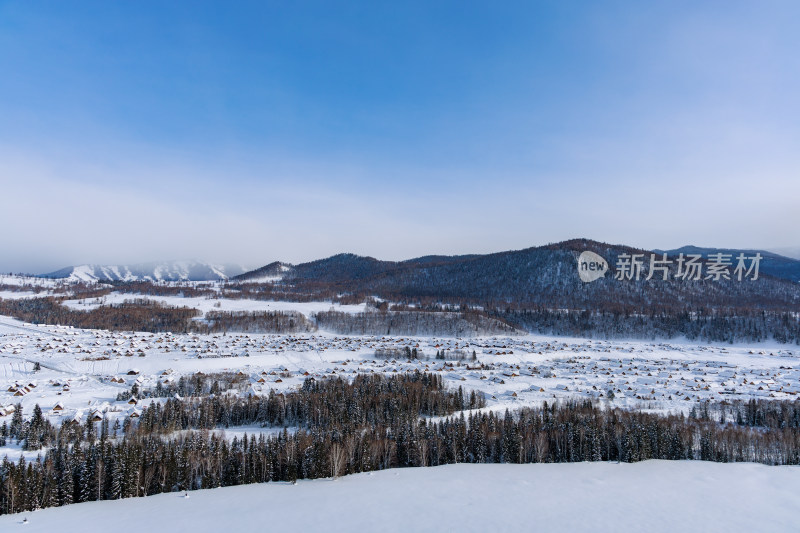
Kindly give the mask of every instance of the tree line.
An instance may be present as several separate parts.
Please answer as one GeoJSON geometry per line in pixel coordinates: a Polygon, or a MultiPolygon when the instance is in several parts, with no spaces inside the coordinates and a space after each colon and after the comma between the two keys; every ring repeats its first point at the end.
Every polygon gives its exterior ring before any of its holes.
{"type": "Polygon", "coordinates": [[[165,332],[207,334],[226,332],[269,333],[299,333],[316,331],[316,326],[299,312],[267,311],[238,312],[208,311],[201,321],[196,319],[203,313],[196,309],[187,307],[166,306],[155,301],[140,297],[131,299],[119,304],[104,305],[87,310],[76,310],[63,305],[56,297],[18,299],[0,299],[0,315],[8,315],[23,321],[37,324],[58,325],[89,329],[102,329],[116,331],[139,331],[157,333],[165,332]]]}
{"type": "Polygon", "coordinates": [[[310,321],[301,313],[293,311],[208,311],[204,317],[203,321],[193,324],[193,331],[200,333],[218,333],[231,331],[247,333],[300,333],[313,332],[317,330],[316,325],[310,321]]]}
{"type": "Polygon", "coordinates": [[[664,311],[650,311],[643,314],[626,311],[555,310],[546,308],[526,309],[507,309],[496,311],[492,315],[529,332],[551,335],[560,335],[607,339],[620,338],[665,339],[683,336],[692,341],[719,342],[731,343],[738,342],[760,342],[772,340],[785,344],[800,344],[800,318],[797,313],[768,311],[756,309],[731,311],[702,309],[676,312],[664,311]]]}
{"type": "Polygon", "coordinates": [[[198,310],[186,307],[169,307],[150,300],[142,299],[120,304],[107,305],[87,310],[75,310],[61,304],[58,299],[50,297],[43,298],[0,299],[0,315],[7,315],[29,323],[40,324],[70,326],[78,328],[111,330],[116,331],[171,332],[186,333],[191,331],[193,319],[201,314],[198,310]]]}
{"type": "MultiPolygon", "coordinates": [[[[317,327],[342,335],[487,336],[516,334],[523,331],[542,334],[606,338],[668,339],[678,337],[707,342],[760,342],[771,340],[786,344],[800,344],[800,316],[795,312],[746,306],[747,300],[735,309],[706,305],[677,307],[663,302],[638,310],[630,304],[612,299],[592,303],[592,307],[558,308],[536,304],[486,302],[478,307],[468,299],[446,305],[426,297],[391,305],[364,297],[371,309],[362,313],[331,311],[317,313],[310,320],[298,312],[252,311],[231,312],[210,311],[199,321],[200,312],[192,308],[167,306],[142,298],[83,311],[71,309],[61,304],[62,297],[37,297],[0,301],[0,312],[31,323],[72,326],[81,328],[131,331],[193,333],[245,332],[256,333],[298,333],[315,331],[317,327]]],[[[139,284],[137,288],[145,293],[163,291],[180,294],[179,287],[139,284]]],[[[251,297],[258,288],[245,285],[243,291],[225,290],[225,297],[251,297]]],[[[81,294],[100,298],[107,290],[84,287],[81,294]]],[[[307,294],[296,297],[295,301],[318,298],[322,295],[307,294]]],[[[267,291],[273,298],[280,295],[267,291]]]]}
{"type": "Polygon", "coordinates": [[[523,333],[502,320],[488,316],[482,312],[472,310],[460,312],[401,311],[350,313],[333,311],[317,312],[314,316],[319,328],[343,335],[398,335],[423,336],[442,335],[464,337],[500,335],[513,335],[523,333]]]}
{"type": "MultiPolygon", "coordinates": [[[[800,431],[795,421],[800,420],[800,402],[751,402],[734,407],[743,411],[740,425],[735,418],[721,424],[711,410],[701,410],[690,416],[629,411],[586,400],[557,403],[500,414],[478,409],[485,405],[481,396],[445,387],[440,376],[420,373],[391,376],[360,375],[349,381],[344,379],[306,380],[299,391],[246,398],[218,394],[150,404],[135,423],[128,418],[123,426],[109,427],[109,422],[66,423],[54,430],[45,452],[34,461],[0,462],[0,512],[9,513],[81,502],[259,482],[320,478],[398,467],[431,466],[455,463],[523,463],[542,462],[674,460],[753,461],[768,464],[800,464],[800,431]],[[285,428],[276,432],[229,439],[212,429],[254,424],[285,428]]],[[[31,438],[32,420],[20,421],[12,428],[2,426],[4,438],[31,438]]]]}

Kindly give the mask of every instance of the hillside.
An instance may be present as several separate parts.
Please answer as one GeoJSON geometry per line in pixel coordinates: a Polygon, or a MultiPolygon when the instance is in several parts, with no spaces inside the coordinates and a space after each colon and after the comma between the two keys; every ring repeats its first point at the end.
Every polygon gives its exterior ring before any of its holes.
{"type": "MultiPolygon", "coordinates": [[[[757,281],[711,280],[689,281],[673,279],[676,269],[674,265],[670,268],[671,279],[665,281],[657,277],[651,280],[616,280],[612,272],[592,283],[582,283],[577,274],[577,257],[584,250],[594,251],[606,259],[613,269],[620,254],[644,254],[649,259],[651,252],[630,247],[577,239],[551,245],[484,255],[458,256],[436,256],[396,262],[345,254],[294,266],[283,265],[284,275],[275,282],[301,292],[351,293],[376,296],[395,301],[430,301],[530,308],[537,307],[648,312],[662,309],[715,308],[748,308],[794,310],[800,303],[800,286],[795,279],[800,273],[800,262],[765,252],[764,268],[757,281]]],[[[238,278],[244,280],[257,278],[254,272],[238,278]]],[[[647,265],[643,271],[643,279],[648,271],[647,265]]]]}
{"type": "Polygon", "coordinates": [[[278,262],[274,262],[257,269],[242,273],[231,277],[235,281],[253,283],[263,283],[280,281],[293,267],[289,264],[278,262]]]}
{"type": "Polygon", "coordinates": [[[692,245],[670,250],[664,251],[672,257],[681,253],[688,254],[700,254],[704,256],[719,253],[731,255],[734,259],[741,253],[748,255],[752,255],[759,252],[763,258],[760,265],[760,269],[762,273],[779,278],[786,279],[791,281],[800,282],[800,260],[769,251],[761,250],[727,249],[698,247],[692,245]]]}
{"type": "Polygon", "coordinates": [[[800,480],[795,467],[779,467],[748,464],[722,464],[688,461],[649,461],[631,464],[597,463],[509,465],[452,465],[430,468],[395,469],[328,480],[300,481],[296,484],[272,483],[192,491],[186,499],[181,492],[124,500],[84,503],[0,517],[0,530],[15,531],[26,519],[26,533],[64,531],[136,533],[143,531],[192,531],[198,533],[223,531],[372,531],[395,532],[418,531],[458,531],[641,532],[657,533],[723,531],[796,531],[796,509],[800,507],[800,480]]]}

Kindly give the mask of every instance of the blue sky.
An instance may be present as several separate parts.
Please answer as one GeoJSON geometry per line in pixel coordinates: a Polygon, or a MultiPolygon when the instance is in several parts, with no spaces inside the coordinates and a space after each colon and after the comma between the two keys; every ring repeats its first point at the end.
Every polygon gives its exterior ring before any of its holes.
{"type": "Polygon", "coordinates": [[[473,253],[525,247],[579,236],[646,247],[670,247],[688,244],[740,247],[797,246],[800,213],[800,4],[794,2],[351,2],[0,2],[0,225],[0,269],[35,272],[83,262],[111,263],[190,258],[260,265],[273,260],[302,261],[345,251],[394,259],[437,253],[473,253]]]}

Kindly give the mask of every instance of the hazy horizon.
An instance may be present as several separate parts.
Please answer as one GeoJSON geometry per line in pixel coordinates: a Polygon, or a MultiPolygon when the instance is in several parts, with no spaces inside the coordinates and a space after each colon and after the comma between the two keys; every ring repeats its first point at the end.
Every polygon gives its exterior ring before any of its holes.
{"type": "Polygon", "coordinates": [[[155,2],[47,4],[11,1],[0,4],[0,225],[0,270],[40,274],[77,264],[127,264],[188,258],[257,267],[276,260],[296,263],[348,252],[394,261],[422,256],[501,252],[579,237],[646,248],[675,248],[690,244],[720,248],[797,249],[800,223],[800,56],[800,5],[794,2],[633,4],[622,2],[467,4],[455,2],[349,6],[195,2],[182,6],[155,2]]]}

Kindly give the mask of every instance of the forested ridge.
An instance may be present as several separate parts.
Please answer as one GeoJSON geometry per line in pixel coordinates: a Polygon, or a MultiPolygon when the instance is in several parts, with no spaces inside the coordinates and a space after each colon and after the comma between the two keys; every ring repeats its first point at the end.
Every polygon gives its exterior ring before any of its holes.
{"type": "Polygon", "coordinates": [[[445,388],[440,376],[416,373],[393,376],[360,375],[352,379],[307,380],[298,392],[246,398],[218,394],[150,404],[138,419],[109,427],[108,422],[66,423],[60,427],[51,426],[38,409],[25,421],[19,408],[10,423],[0,427],[0,441],[19,441],[28,448],[48,447],[36,461],[0,462],[0,513],[10,513],[81,502],[250,483],[319,478],[390,468],[465,463],[504,463],[668,460],[753,461],[768,464],[800,464],[800,402],[756,401],[700,405],[688,416],[628,411],[588,400],[566,402],[498,414],[481,410],[483,399],[475,394],[445,388]],[[293,429],[229,440],[211,429],[254,424],[293,429]]]}
{"type": "MultiPolygon", "coordinates": [[[[363,297],[374,295],[392,302],[470,304],[490,309],[509,306],[522,308],[581,309],[606,311],[635,312],[713,309],[758,309],[780,311],[796,310],[800,304],[800,284],[762,271],[758,280],[675,280],[676,264],[669,265],[669,279],[663,280],[658,276],[648,280],[649,266],[645,261],[640,280],[616,280],[611,272],[593,283],[582,283],[577,274],[577,258],[583,250],[593,251],[606,259],[612,268],[622,254],[651,254],[645,250],[581,239],[556,244],[493,254],[449,257],[433,256],[399,262],[381,261],[373,258],[344,254],[291,267],[277,283],[247,283],[247,274],[238,278],[246,289],[254,292],[263,286],[268,291],[279,290],[328,295],[357,294],[363,297]]],[[[800,261],[783,258],[794,265],[800,272],[800,261]]],[[[786,270],[784,265],[775,272],[786,270]]]]}

